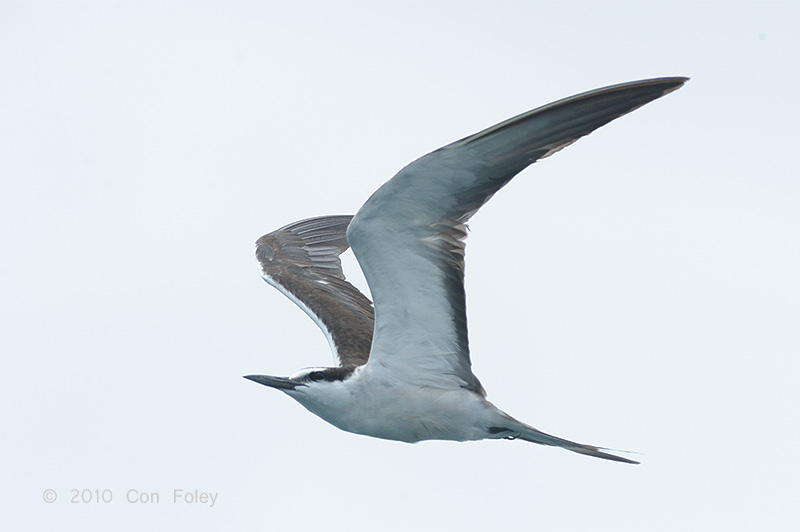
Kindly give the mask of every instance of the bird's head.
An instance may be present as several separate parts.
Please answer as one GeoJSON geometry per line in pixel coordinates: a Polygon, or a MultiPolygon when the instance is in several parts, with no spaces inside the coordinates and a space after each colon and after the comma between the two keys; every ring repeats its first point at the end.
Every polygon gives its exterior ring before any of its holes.
{"type": "Polygon", "coordinates": [[[339,396],[348,395],[343,383],[352,375],[357,368],[353,365],[343,367],[317,367],[305,368],[288,377],[283,377],[263,375],[249,375],[245,378],[266,386],[277,389],[282,391],[313,411],[314,404],[320,402],[327,403],[339,396]]]}

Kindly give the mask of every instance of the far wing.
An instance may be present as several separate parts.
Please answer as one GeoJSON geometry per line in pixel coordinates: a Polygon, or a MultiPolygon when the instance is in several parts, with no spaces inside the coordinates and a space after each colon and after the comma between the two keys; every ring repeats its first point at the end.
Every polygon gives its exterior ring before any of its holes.
{"type": "Polygon", "coordinates": [[[363,365],[368,359],[372,339],[374,318],[372,304],[359,290],[345,280],[339,256],[349,248],[345,233],[352,216],[326,216],[303,220],[286,226],[261,237],[256,243],[256,257],[260,265],[262,278],[294,302],[312,318],[326,335],[333,353],[340,365],[363,365]]]}
{"type": "Polygon", "coordinates": [[[374,193],[358,212],[348,228],[348,239],[361,266],[375,302],[376,326],[369,364],[390,367],[395,374],[440,385],[457,385],[479,391],[483,391],[470,366],[463,281],[465,223],[492,195],[530,164],[559,150],[607,123],[682,86],[686,78],[663,78],[622,84],[577,95],[530,111],[435,151],[411,163],[374,193]]]}

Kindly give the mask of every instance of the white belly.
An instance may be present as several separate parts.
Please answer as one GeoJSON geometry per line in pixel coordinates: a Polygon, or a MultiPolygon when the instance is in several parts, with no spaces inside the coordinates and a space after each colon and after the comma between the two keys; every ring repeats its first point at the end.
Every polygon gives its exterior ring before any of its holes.
{"type": "Polygon", "coordinates": [[[488,428],[500,426],[508,419],[506,415],[478,394],[462,388],[446,388],[431,386],[420,386],[389,378],[384,379],[374,376],[341,384],[343,389],[323,399],[291,394],[310,411],[342,430],[384,439],[412,442],[431,439],[464,441],[484,439],[492,436],[488,428]]]}

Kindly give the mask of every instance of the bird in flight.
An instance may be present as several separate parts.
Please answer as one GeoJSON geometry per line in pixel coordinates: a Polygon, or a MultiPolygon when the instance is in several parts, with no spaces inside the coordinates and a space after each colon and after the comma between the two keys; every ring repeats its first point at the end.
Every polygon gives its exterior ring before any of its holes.
{"type": "Polygon", "coordinates": [[[306,368],[288,377],[250,375],[245,378],[284,392],[313,413],[342,430],[373,437],[408,442],[443,440],[519,439],[605,459],[629,463],[639,463],[611,453],[609,449],[574,442],[539,431],[505,413],[486,399],[486,392],[470,368],[464,286],[464,255],[467,221],[496,192],[529,165],[556,152],[611,121],[681,87],[688,78],[672,77],[623,83],[569,97],[522,114],[425,155],[403,168],[368,199],[355,216],[326,216],[298,221],[259,238],[255,246],[262,277],[305,311],[324,332],[338,365],[306,368]],[[339,256],[351,246],[374,299],[374,304],[345,278],[339,256]]]}

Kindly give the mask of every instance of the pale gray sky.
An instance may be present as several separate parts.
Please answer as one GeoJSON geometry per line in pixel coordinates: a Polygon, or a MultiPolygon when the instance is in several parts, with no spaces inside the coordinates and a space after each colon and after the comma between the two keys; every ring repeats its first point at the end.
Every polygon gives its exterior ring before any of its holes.
{"type": "Polygon", "coordinates": [[[125,530],[482,530],[501,527],[549,531],[795,530],[800,464],[796,456],[800,298],[800,174],[796,160],[800,85],[797,3],[478,3],[54,2],[1,2],[0,9],[0,294],[1,515],[7,529],[76,531],[125,530]],[[291,221],[314,215],[352,212],[403,165],[435,148],[552,100],[610,84],[657,76],[690,76],[686,87],[627,116],[522,173],[473,218],[467,252],[467,292],[474,368],[496,405],[543,430],[582,442],[642,452],[642,466],[625,466],[520,442],[400,444],[340,433],[284,395],[240,378],[251,373],[282,374],[331,361],[324,337],[299,309],[259,279],[252,252],[255,238],[291,221]],[[172,501],[175,489],[216,493],[215,505],[172,501]],[[113,493],[111,503],[71,503],[75,489],[113,493]],[[128,490],[160,493],[159,504],[128,503],[128,490]]]}

